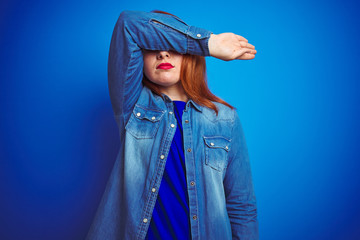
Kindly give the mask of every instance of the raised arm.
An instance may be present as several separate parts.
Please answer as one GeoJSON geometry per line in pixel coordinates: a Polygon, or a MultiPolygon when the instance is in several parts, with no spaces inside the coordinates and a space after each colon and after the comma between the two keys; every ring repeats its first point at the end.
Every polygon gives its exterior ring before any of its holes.
{"type": "Polygon", "coordinates": [[[226,199],[226,205],[231,225],[232,233],[232,239],[240,240],[255,240],[259,239],[258,232],[257,207],[256,203],[256,199],[253,187],[250,165],[246,143],[243,131],[237,112],[234,109],[234,123],[231,147],[229,154],[229,160],[224,179],[224,187],[226,199]]]}
{"type": "Polygon", "coordinates": [[[208,40],[210,36],[211,32],[207,30],[189,25],[177,18],[170,15],[137,11],[123,11],[120,15],[115,25],[110,45],[108,64],[108,80],[110,96],[115,116],[119,124],[124,126],[129,118],[132,110],[142,90],[143,64],[143,58],[141,49],[156,50],[172,50],[186,55],[186,53],[196,55],[209,56],[208,40]]]}

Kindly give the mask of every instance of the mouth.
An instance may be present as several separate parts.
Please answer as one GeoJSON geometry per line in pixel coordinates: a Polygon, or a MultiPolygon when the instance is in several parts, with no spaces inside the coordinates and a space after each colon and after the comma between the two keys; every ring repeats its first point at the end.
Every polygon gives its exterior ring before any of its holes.
{"type": "Polygon", "coordinates": [[[163,63],[159,64],[156,68],[157,69],[170,69],[175,67],[171,64],[169,63],[168,63],[163,63]]]}

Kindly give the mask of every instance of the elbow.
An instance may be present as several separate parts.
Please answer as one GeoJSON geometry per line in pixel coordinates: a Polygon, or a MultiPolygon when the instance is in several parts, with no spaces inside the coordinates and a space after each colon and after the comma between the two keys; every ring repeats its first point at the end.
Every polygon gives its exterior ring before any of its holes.
{"type": "Polygon", "coordinates": [[[121,12],[118,19],[118,22],[126,23],[127,22],[132,21],[140,17],[141,13],[142,12],[137,11],[125,10],[121,12]]]}
{"type": "Polygon", "coordinates": [[[240,223],[241,222],[256,222],[257,220],[257,205],[256,200],[255,198],[251,198],[251,199],[233,202],[228,202],[227,205],[227,210],[230,218],[240,223]]]}
{"type": "Polygon", "coordinates": [[[235,209],[228,209],[228,214],[231,219],[236,219],[236,221],[241,222],[252,222],[257,221],[257,206],[252,204],[241,204],[243,205],[239,206],[235,209]]]}
{"type": "Polygon", "coordinates": [[[131,11],[125,10],[121,12],[118,19],[117,23],[120,24],[118,23],[123,23],[127,21],[131,16],[131,11]]]}

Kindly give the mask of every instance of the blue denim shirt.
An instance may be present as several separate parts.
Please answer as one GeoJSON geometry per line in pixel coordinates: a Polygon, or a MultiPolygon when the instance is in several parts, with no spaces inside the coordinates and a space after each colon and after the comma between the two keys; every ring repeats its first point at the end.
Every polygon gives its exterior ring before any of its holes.
{"type": "MultiPolygon", "coordinates": [[[[166,95],[158,96],[142,84],[143,70],[142,49],[157,50],[172,50],[184,54],[191,54],[209,56],[208,42],[211,32],[207,30],[192,26],[175,17],[169,15],[136,11],[124,11],[120,15],[114,29],[111,41],[108,63],[108,81],[111,100],[120,136],[120,149],[105,191],[87,238],[103,240],[120,239],[144,239],[147,233],[170,146],[177,126],[172,100],[166,95]]],[[[214,102],[220,111],[217,116],[213,110],[203,106],[190,99],[185,106],[182,119],[185,155],[187,186],[192,239],[216,240],[221,239],[258,239],[258,229],[256,200],[254,192],[247,149],[243,132],[237,112],[222,104],[214,102]]]]}

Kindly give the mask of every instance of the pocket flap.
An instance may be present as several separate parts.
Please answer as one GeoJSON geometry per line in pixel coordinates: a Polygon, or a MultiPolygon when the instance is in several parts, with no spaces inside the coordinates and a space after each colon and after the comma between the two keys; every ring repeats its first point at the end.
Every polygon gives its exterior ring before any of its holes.
{"type": "Polygon", "coordinates": [[[229,151],[230,147],[230,142],[232,141],[224,137],[220,136],[215,136],[209,137],[203,136],[205,143],[208,147],[213,148],[221,148],[227,151],[229,151]]]}
{"type": "Polygon", "coordinates": [[[164,114],[164,111],[160,110],[148,109],[138,106],[140,105],[135,105],[134,110],[133,108],[133,113],[137,119],[146,119],[152,122],[155,122],[160,121],[164,114]]]}

